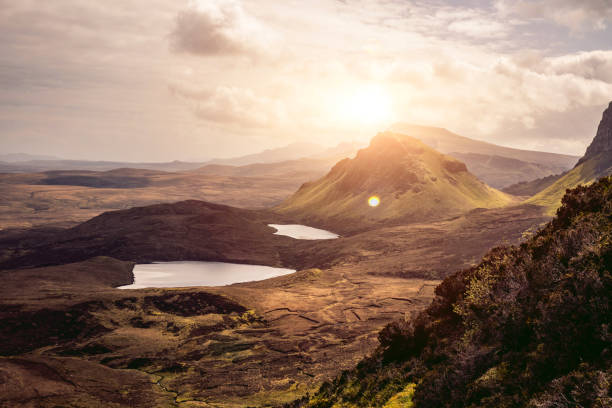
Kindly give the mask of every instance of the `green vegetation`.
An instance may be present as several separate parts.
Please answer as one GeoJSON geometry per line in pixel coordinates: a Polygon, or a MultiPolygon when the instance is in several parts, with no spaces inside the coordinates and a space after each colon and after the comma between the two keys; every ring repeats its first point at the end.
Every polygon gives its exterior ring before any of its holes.
{"type": "Polygon", "coordinates": [[[340,232],[349,228],[358,229],[374,223],[393,223],[444,219],[477,208],[494,208],[506,206],[514,201],[512,197],[485,184],[468,171],[464,163],[436,151],[416,139],[407,136],[386,132],[375,136],[368,148],[360,150],[355,158],[342,160],[323,178],[315,182],[305,184],[291,197],[277,208],[279,212],[308,220],[310,224],[336,227],[340,232]],[[368,198],[374,195],[380,197],[380,205],[374,208],[368,206],[368,198]]]}
{"type": "Polygon", "coordinates": [[[533,180],[520,182],[509,186],[502,189],[503,192],[517,196],[526,196],[530,197],[535,195],[549,187],[566,174],[566,172],[562,173],[563,174],[549,175],[549,176],[533,180]]]}
{"type": "Polygon", "coordinates": [[[609,157],[607,157],[607,152],[604,152],[579,164],[552,184],[535,195],[526,201],[528,203],[538,205],[545,207],[550,215],[554,214],[556,210],[561,204],[561,200],[568,189],[574,188],[580,185],[587,185],[592,183],[601,177],[609,175],[612,171],[609,157]]]}
{"type": "Polygon", "coordinates": [[[413,406],[418,408],[461,407],[513,408],[518,407],[612,407],[612,335],[610,331],[612,280],[612,178],[604,178],[588,187],[580,186],[565,195],[554,219],[530,239],[517,247],[502,247],[491,250],[477,266],[457,273],[446,279],[436,290],[436,297],[430,306],[410,321],[401,321],[388,325],[379,335],[381,346],[372,356],[362,361],[355,369],[345,372],[331,383],[325,383],[311,400],[295,403],[315,407],[358,407],[413,406]]]}

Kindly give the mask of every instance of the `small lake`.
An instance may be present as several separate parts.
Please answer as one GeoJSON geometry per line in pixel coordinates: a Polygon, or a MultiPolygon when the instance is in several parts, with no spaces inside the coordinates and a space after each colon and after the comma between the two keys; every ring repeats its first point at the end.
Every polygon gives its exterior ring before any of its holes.
{"type": "Polygon", "coordinates": [[[292,238],[306,240],[333,239],[340,237],[337,234],[324,230],[297,224],[280,225],[278,224],[269,224],[269,226],[275,228],[277,231],[273,234],[288,236],[292,238]]]}
{"type": "Polygon", "coordinates": [[[201,286],[222,286],[242,282],[256,281],[289,274],[295,272],[295,270],[265,266],[238,264],[219,262],[178,261],[180,262],[161,262],[149,264],[136,264],[133,270],[135,280],[134,284],[117,287],[120,289],[136,289],[152,287],[178,287],[201,286]]]}

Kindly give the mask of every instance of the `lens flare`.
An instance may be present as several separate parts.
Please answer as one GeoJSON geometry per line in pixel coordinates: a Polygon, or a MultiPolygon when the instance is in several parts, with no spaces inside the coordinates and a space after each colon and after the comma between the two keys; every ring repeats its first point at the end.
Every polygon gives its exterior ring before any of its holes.
{"type": "Polygon", "coordinates": [[[368,205],[372,207],[377,207],[380,203],[380,198],[377,196],[371,196],[368,200],[368,205]]]}

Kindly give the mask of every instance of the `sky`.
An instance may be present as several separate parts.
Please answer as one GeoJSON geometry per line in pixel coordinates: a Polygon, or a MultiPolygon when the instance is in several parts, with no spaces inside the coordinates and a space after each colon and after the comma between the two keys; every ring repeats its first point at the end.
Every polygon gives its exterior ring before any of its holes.
{"type": "Polygon", "coordinates": [[[443,127],[462,135],[511,147],[582,155],[594,135],[603,110],[612,99],[612,0],[436,0],[428,1],[394,0],[105,0],[0,0],[0,153],[48,154],[67,158],[133,161],[199,160],[242,155],[295,142],[312,142],[331,146],[343,141],[365,141],[397,121],[443,127]]]}

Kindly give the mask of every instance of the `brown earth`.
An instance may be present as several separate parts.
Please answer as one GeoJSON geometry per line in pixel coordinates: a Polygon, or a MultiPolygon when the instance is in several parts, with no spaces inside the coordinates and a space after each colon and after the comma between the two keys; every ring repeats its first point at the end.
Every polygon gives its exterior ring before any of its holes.
{"type": "Polygon", "coordinates": [[[260,177],[231,176],[190,173],[170,173],[158,171],[131,169],[119,169],[105,172],[79,171],[60,171],[24,174],[0,174],[0,229],[19,228],[23,229],[45,226],[67,227],[76,225],[106,211],[193,199],[204,200],[244,208],[266,208],[276,205],[292,193],[304,182],[318,175],[306,171],[301,174],[291,174],[260,177]]]}
{"type": "MultiPolygon", "coordinates": [[[[29,269],[0,271],[3,285],[0,289],[0,338],[4,339],[0,351],[0,407],[55,407],[68,405],[82,407],[232,407],[280,405],[315,390],[319,384],[353,365],[377,346],[377,333],[385,324],[424,308],[432,299],[435,279],[476,262],[487,249],[504,241],[517,242],[524,231],[546,220],[536,206],[474,211],[460,217],[431,224],[389,227],[334,240],[307,242],[274,235],[264,224],[272,214],[235,209],[203,203],[188,202],[103,215],[70,231],[72,242],[90,250],[98,243],[100,249],[86,254],[107,256],[105,242],[136,242],[152,234],[151,243],[167,237],[166,243],[177,241],[174,248],[218,245],[218,252],[227,258],[236,250],[219,235],[211,236],[201,225],[224,226],[233,240],[240,240],[244,255],[251,251],[263,260],[271,249],[282,255],[268,259],[267,263],[301,269],[298,273],[264,281],[210,288],[118,290],[111,287],[131,283],[131,261],[137,259],[140,251],[154,248],[133,246],[134,253],[125,252],[125,261],[100,257],[72,264],[29,269]],[[134,226],[156,225],[131,240],[134,226]],[[193,222],[193,216],[209,220],[199,226],[193,222]]],[[[202,253],[201,261],[210,256],[202,253]]]]}

